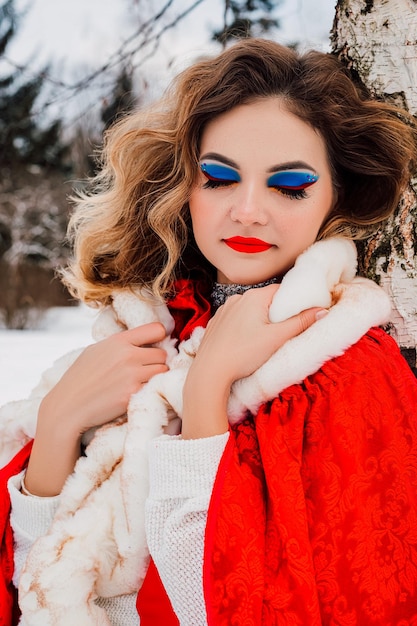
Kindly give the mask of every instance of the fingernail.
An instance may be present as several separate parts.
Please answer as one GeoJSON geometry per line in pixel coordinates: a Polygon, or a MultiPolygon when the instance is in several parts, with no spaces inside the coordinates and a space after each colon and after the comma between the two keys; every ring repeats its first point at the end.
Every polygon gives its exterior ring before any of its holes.
{"type": "Polygon", "coordinates": [[[328,315],[328,310],[324,309],[321,310],[317,312],[315,317],[316,321],[322,319],[328,315]]]}

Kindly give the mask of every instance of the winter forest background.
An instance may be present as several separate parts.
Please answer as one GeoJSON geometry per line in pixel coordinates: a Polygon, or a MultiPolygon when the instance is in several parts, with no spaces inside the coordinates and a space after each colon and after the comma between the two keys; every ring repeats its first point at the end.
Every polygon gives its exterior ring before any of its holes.
{"type": "MultiPolygon", "coordinates": [[[[69,47],[65,51],[57,38],[46,11],[48,0],[0,0],[0,323],[8,329],[22,329],[33,326],[43,310],[54,305],[71,304],[67,294],[54,276],[55,269],[65,263],[69,251],[65,241],[65,232],[71,206],[67,198],[73,190],[82,187],[86,178],[95,171],[94,155],[102,140],[103,132],[122,112],[156,98],[166,86],[171,75],[179,69],[179,58],[183,66],[199,55],[217,51],[235,37],[265,34],[278,39],[291,29],[284,26],[298,14],[298,26],[290,44],[299,45],[308,0],[294,4],[283,0],[111,0],[101,4],[88,0],[86,4],[96,5],[95,15],[90,11],[88,27],[69,14],[68,0],[60,0],[50,3],[50,13],[59,8],[59,24],[68,37],[69,47]]],[[[330,24],[321,33],[321,40],[328,39],[330,24]]]]}
{"type": "MultiPolygon", "coordinates": [[[[89,10],[87,23],[76,17],[77,0],[0,0],[0,329],[34,329],[50,308],[75,305],[54,275],[57,267],[65,263],[69,251],[64,237],[71,206],[68,198],[74,189],[81,188],[96,167],[94,155],[101,144],[104,130],[123,112],[157,98],[173,75],[202,54],[217,52],[234,38],[263,35],[295,47],[317,47],[341,57],[376,96],[397,102],[415,114],[417,107],[417,6],[413,0],[105,0],[78,0],[89,10]],[[67,38],[54,31],[53,12],[67,38]]],[[[385,228],[363,245],[361,252],[361,272],[379,281],[389,292],[394,305],[392,331],[412,367],[416,365],[417,322],[416,211],[415,182],[413,178],[396,215],[385,228]]],[[[0,338],[0,366],[8,364],[12,348],[2,330],[0,338]]]]}

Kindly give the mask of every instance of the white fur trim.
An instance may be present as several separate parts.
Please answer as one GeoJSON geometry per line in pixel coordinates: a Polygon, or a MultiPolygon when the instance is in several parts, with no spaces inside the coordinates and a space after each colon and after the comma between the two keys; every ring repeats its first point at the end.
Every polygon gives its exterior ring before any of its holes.
{"type": "Polygon", "coordinates": [[[303,254],[299,256],[294,265],[285,275],[269,309],[269,317],[272,322],[278,322],[287,319],[303,310],[315,306],[329,308],[332,303],[332,293],[334,286],[341,282],[351,282],[355,276],[357,265],[356,248],[352,241],[341,238],[334,238],[315,243],[303,254]]]}
{"type": "Polygon", "coordinates": [[[231,423],[238,422],[246,408],[255,413],[263,402],[273,399],[283,390],[292,384],[301,382],[309,375],[317,371],[324,363],[344,353],[346,349],[355,343],[373,326],[377,326],[388,322],[391,310],[390,300],[384,291],[372,282],[363,278],[357,278],[349,284],[341,284],[333,289],[333,294],[341,299],[332,307],[327,316],[317,322],[303,333],[289,341],[249,378],[238,381],[234,384],[229,402],[229,419],[231,423]]]}

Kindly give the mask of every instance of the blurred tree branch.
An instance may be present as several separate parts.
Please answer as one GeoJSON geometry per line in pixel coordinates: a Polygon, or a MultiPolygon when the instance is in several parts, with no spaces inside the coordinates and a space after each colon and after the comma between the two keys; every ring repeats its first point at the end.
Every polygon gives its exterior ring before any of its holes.
{"type": "Polygon", "coordinates": [[[235,39],[262,35],[268,33],[275,28],[279,28],[280,23],[277,18],[272,17],[273,10],[281,3],[281,0],[224,0],[223,25],[221,29],[213,33],[213,39],[220,42],[224,47],[231,41],[235,39]]]}
{"type": "MultiPolygon", "coordinates": [[[[43,103],[43,109],[47,108],[59,101],[65,100],[92,86],[95,81],[102,77],[106,78],[111,70],[117,70],[122,66],[129,65],[136,70],[149,59],[153,57],[164,34],[173,29],[200,4],[206,0],[195,0],[177,14],[164,23],[163,21],[169,10],[175,4],[175,0],[169,0],[148,19],[139,25],[137,29],[123,41],[104,63],[76,82],[71,82],[59,79],[53,76],[49,70],[45,72],[44,79],[54,87],[65,92],[65,96],[59,95],[43,103]],[[145,52],[139,59],[138,56],[141,52],[145,52]]],[[[24,72],[34,74],[39,73],[28,65],[18,65],[5,55],[3,57],[14,69],[24,72]]],[[[111,80],[112,88],[114,83],[114,76],[112,73],[111,80]]]]}

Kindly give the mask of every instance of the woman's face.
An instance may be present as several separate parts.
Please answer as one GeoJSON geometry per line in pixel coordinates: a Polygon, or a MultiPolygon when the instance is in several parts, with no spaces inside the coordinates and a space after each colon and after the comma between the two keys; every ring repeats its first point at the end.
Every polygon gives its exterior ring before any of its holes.
{"type": "Polygon", "coordinates": [[[314,129],[287,110],[279,98],[268,98],[237,107],[217,117],[207,125],[202,135],[199,173],[189,201],[194,235],[201,252],[217,270],[217,281],[225,283],[255,284],[283,274],[293,265],[298,255],[316,240],[320,227],[332,208],[334,200],[330,169],[324,140],[314,129]]]}

